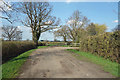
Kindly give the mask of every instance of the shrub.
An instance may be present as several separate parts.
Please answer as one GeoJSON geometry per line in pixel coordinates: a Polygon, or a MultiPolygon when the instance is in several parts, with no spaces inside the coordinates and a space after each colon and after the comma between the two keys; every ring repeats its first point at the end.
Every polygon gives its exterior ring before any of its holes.
{"type": "Polygon", "coordinates": [[[106,59],[110,59],[112,61],[118,62],[119,60],[119,56],[118,55],[120,51],[119,46],[120,48],[120,33],[118,30],[117,32],[111,33],[107,32],[103,34],[96,36],[91,36],[87,38],[82,41],[80,41],[80,49],[81,51],[90,52],[96,55],[98,55],[104,57],[106,59]]]}
{"type": "Polygon", "coordinates": [[[46,43],[40,42],[38,42],[38,46],[46,46],[46,43]]]}

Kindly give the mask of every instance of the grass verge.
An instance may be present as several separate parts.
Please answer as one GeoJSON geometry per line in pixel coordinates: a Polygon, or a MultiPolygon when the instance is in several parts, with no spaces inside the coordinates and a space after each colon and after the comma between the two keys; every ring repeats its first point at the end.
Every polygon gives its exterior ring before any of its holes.
{"type": "Polygon", "coordinates": [[[69,51],[79,55],[80,56],[77,56],[73,55],[79,59],[86,58],[86,60],[92,62],[101,66],[103,66],[101,67],[105,70],[104,71],[108,72],[117,77],[118,77],[118,63],[110,61],[111,60],[107,60],[101,57],[94,55],[90,53],[85,52],[81,52],[77,50],[71,49],[67,49],[67,51],[69,51]]]}
{"type": "MultiPolygon", "coordinates": [[[[33,50],[30,50],[26,52],[25,52],[18,56],[3,64],[2,65],[1,67],[0,65],[0,69],[2,66],[2,78],[15,78],[18,74],[18,72],[21,67],[27,59],[32,52],[36,50],[36,49],[31,49],[33,50]]],[[[37,49],[39,49],[40,48],[44,48],[48,46],[39,46],[37,49]]]]}
{"type": "Polygon", "coordinates": [[[62,45],[59,47],[70,47],[70,45],[62,45]]]}

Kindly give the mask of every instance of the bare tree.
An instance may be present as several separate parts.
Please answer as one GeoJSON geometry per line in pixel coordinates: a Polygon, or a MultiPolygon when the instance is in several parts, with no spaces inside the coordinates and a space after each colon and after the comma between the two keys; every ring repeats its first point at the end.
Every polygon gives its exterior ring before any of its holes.
{"type": "Polygon", "coordinates": [[[22,31],[20,31],[17,27],[11,26],[3,26],[2,29],[2,37],[5,39],[10,40],[8,41],[15,40],[21,40],[22,38],[22,31]]]}
{"type": "Polygon", "coordinates": [[[69,17],[67,23],[67,25],[61,26],[61,28],[54,32],[55,36],[60,37],[58,36],[62,36],[64,39],[65,42],[67,40],[65,39],[70,39],[74,42],[79,42],[79,40],[86,36],[87,36],[87,31],[84,29],[88,26],[89,22],[89,19],[88,21],[87,17],[81,15],[81,13],[77,10],[78,11],[74,11],[74,14],[73,12],[72,16],[69,17]]]}
{"type": "Polygon", "coordinates": [[[45,32],[49,30],[55,29],[59,23],[59,19],[58,21],[56,21],[56,17],[51,16],[51,14],[50,14],[52,10],[52,6],[47,2],[23,2],[25,3],[21,3],[21,10],[26,16],[25,15],[26,19],[23,21],[21,22],[26,26],[31,28],[32,30],[32,37],[35,44],[38,45],[38,41],[42,32],[45,32]]]}
{"type": "Polygon", "coordinates": [[[63,37],[65,43],[66,42],[67,42],[68,37],[67,34],[67,28],[69,28],[65,25],[64,25],[60,27],[61,28],[56,31],[54,31],[55,38],[56,37],[63,37]]]}
{"type": "Polygon", "coordinates": [[[81,15],[81,13],[77,10],[75,11],[74,12],[72,16],[71,15],[67,22],[68,26],[68,30],[67,34],[72,41],[73,39],[73,42],[78,42],[79,40],[80,34],[81,36],[80,31],[81,31],[86,27],[87,27],[89,20],[88,21],[87,17],[81,15]]]}

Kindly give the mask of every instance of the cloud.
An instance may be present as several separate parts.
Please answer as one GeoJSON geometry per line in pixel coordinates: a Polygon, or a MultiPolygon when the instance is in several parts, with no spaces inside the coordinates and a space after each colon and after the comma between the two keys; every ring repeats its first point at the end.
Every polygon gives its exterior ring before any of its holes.
{"type": "Polygon", "coordinates": [[[71,24],[75,22],[75,20],[70,20],[67,22],[67,24],[71,24]]]}
{"type": "Polygon", "coordinates": [[[22,26],[17,26],[18,29],[22,31],[27,33],[31,33],[31,28],[30,27],[22,26]]]}
{"type": "Polygon", "coordinates": [[[45,22],[45,24],[52,24],[54,22],[51,21],[47,21],[49,22],[45,22]]]}
{"type": "Polygon", "coordinates": [[[84,22],[79,22],[81,21],[77,22],[78,25],[80,25],[84,22]]]}
{"type": "MultiPolygon", "coordinates": [[[[70,20],[66,23],[69,24],[75,23],[75,20],[70,20]]],[[[78,21],[77,24],[80,25],[84,22],[78,21]]]]}
{"type": "Polygon", "coordinates": [[[73,2],[73,0],[66,0],[67,3],[73,2]]]}
{"type": "Polygon", "coordinates": [[[23,32],[22,35],[22,40],[28,40],[26,39],[32,40],[32,35],[31,28],[30,27],[22,26],[18,26],[18,29],[22,31],[23,32]]]}
{"type": "Polygon", "coordinates": [[[117,23],[118,23],[118,20],[116,20],[112,22],[117,23]]]}
{"type": "Polygon", "coordinates": [[[18,26],[17,25],[18,29],[23,30],[31,30],[31,28],[30,27],[22,26],[18,26]]]}

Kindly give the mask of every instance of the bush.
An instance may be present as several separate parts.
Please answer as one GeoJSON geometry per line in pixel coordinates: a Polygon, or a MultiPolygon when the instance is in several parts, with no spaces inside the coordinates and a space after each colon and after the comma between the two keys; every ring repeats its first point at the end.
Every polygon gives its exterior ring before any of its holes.
{"type": "Polygon", "coordinates": [[[96,55],[98,55],[104,57],[106,59],[110,59],[112,61],[118,62],[119,60],[119,55],[118,55],[120,51],[119,46],[120,48],[120,33],[118,30],[117,32],[111,33],[107,32],[103,34],[96,36],[92,36],[87,38],[82,41],[80,41],[80,49],[81,51],[90,52],[96,55]]]}
{"type": "MultiPolygon", "coordinates": [[[[12,58],[17,56],[24,52],[29,50],[32,49],[36,48],[35,44],[33,42],[27,41],[3,41],[2,44],[2,63],[3,63],[11,59],[12,58]]],[[[39,43],[39,46],[44,46],[45,44],[46,43],[42,44],[44,43],[39,43]]]]}

